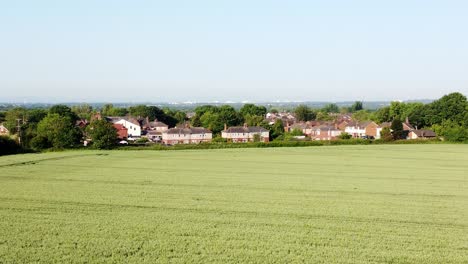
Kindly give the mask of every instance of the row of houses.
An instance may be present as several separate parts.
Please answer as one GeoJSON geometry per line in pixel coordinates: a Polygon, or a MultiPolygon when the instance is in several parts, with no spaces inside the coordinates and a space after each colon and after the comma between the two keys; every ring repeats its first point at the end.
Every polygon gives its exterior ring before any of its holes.
{"type": "MultiPolygon", "coordinates": [[[[303,122],[292,124],[293,125],[286,124],[285,131],[289,132],[295,129],[301,130],[304,135],[316,140],[330,140],[337,139],[342,133],[346,133],[350,135],[354,138],[361,138],[380,139],[382,130],[387,127],[390,128],[391,123],[385,122],[379,125],[375,122],[371,121],[360,122],[351,120],[336,121],[327,121],[323,122],[317,121],[303,122]]],[[[424,139],[435,138],[436,134],[430,130],[420,130],[416,129],[410,124],[408,118],[406,121],[402,122],[403,130],[407,132],[407,139],[424,139]]]]}
{"type": "MultiPolygon", "coordinates": [[[[207,142],[211,142],[213,138],[213,133],[208,129],[201,127],[192,127],[188,124],[184,124],[179,127],[170,128],[165,124],[157,120],[151,121],[147,118],[144,119],[132,117],[106,117],[102,118],[99,114],[93,118],[100,119],[104,119],[113,124],[117,131],[120,140],[134,140],[140,138],[146,138],[151,141],[170,145],[179,144],[195,144],[207,142]]],[[[221,136],[229,142],[241,143],[244,142],[252,142],[256,140],[263,142],[269,142],[269,130],[265,129],[261,127],[244,125],[244,126],[229,127],[225,126],[224,130],[221,132],[221,136]]]]}

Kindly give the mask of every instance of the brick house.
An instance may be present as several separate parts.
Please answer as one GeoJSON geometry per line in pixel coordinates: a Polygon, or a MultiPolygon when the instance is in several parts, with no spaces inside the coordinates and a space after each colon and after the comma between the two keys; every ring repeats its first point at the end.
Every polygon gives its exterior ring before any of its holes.
{"type": "Polygon", "coordinates": [[[128,129],[121,124],[113,124],[113,127],[117,130],[118,138],[121,140],[126,140],[128,137],[128,129]]]}
{"type": "Polygon", "coordinates": [[[162,132],[162,141],[164,144],[168,144],[172,145],[177,144],[196,144],[206,142],[211,142],[212,138],[212,132],[209,130],[202,127],[185,127],[183,128],[172,128],[162,132]]]}
{"type": "Polygon", "coordinates": [[[312,140],[332,140],[337,139],[340,134],[343,133],[337,126],[322,125],[312,128],[312,132],[310,136],[311,136],[312,140]]]}
{"type": "Polygon", "coordinates": [[[436,133],[434,131],[428,130],[414,130],[409,132],[407,139],[432,139],[437,137],[436,133]]]}
{"type": "Polygon", "coordinates": [[[230,128],[225,127],[221,134],[222,138],[226,138],[228,142],[238,143],[249,142],[253,142],[257,134],[260,138],[260,142],[269,142],[269,130],[262,127],[255,126],[251,126],[243,125],[245,126],[229,127],[230,128]]]}

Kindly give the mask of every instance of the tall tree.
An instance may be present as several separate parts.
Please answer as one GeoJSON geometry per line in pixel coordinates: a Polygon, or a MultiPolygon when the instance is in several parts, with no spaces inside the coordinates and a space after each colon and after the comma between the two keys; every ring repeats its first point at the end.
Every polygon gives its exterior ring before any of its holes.
{"type": "Polygon", "coordinates": [[[94,120],[87,128],[87,133],[91,139],[93,147],[99,149],[109,149],[113,147],[116,143],[118,139],[117,131],[115,127],[110,123],[104,120],[94,120]]]}
{"type": "Polygon", "coordinates": [[[73,147],[78,145],[81,137],[81,133],[74,125],[75,121],[71,117],[66,115],[62,116],[56,113],[49,113],[46,117],[39,122],[37,128],[37,136],[45,139],[55,148],[66,148],[73,147]]]}
{"type": "Polygon", "coordinates": [[[403,128],[403,126],[402,121],[398,119],[394,119],[392,122],[391,127],[392,133],[394,140],[404,139],[405,135],[403,128]]]}
{"type": "Polygon", "coordinates": [[[305,105],[300,105],[295,108],[294,112],[297,120],[302,121],[308,121],[313,120],[316,118],[316,114],[312,109],[305,105]]]}
{"type": "Polygon", "coordinates": [[[240,111],[239,111],[242,116],[245,117],[248,115],[253,116],[260,116],[264,117],[266,115],[267,111],[266,107],[262,106],[257,106],[253,104],[244,104],[240,111]]]}
{"type": "Polygon", "coordinates": [[[363,102],[361,101],[357,101],[349,108],[349,112],[356,112],[364,109],[363,106],[363,102]]]}

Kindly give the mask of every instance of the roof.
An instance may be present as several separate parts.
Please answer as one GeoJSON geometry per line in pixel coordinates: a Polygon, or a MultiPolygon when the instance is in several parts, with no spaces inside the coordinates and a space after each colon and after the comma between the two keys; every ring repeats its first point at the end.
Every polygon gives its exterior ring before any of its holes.
{"type": "Polygon", "coordinates": [[[152,122],[150,122],[147,124],[151,127],[168,127],[168,125],[162,122],[156,120],[152,122]]]}
{"type": "Polygon", "coordinates": [[[370,124],[375,123],[372,121],[367,121],[361,122],[351,121],[353,122],[349,122],[346,126],[347,127],[355,127],[363,129],[365,128],[370,124]]]}
{"type": "Polygon", "coordinates": [[[322,125],[312,128],[314,131],[319,131],[317,130],[324,131],[328,131],[328,130],[332,131],[337,130],[341,130],[339,129],[334,126],[325,125],[322,125]]]}
{"type": "Polygon", "coordinates": [[[413,130],[412,132],[416,134],[419,137],[435,137],[437,136],[435,132],[430,130],[413,130]]]}
{"type": "Polygon", "coordinates": [[[192,127],[190,128],[172,128],[168,130],[165,132],[163,133],[172,134],[197,134],[212,133],[211,131],[205,128],[201,127],[192,127]]]}
{"type": "Polygon", "coordinates": [[[408,122],[403,122],[403,125],[405,129],[405,125],[407,129],[404,130],[415,130],[415,128],[408,122]]]}
{"type": "Polygon", "coordinates": [[[380,126],[383,128],[387,127],[390,128],[391,126],[391,122],[383,122],[383,124],[382,122],[380,126]]]}
{"type": "Polygon", "coordinates": [[[268,132],[270,131],[262,127],[254,126],[237,126],[235,127],[229,127],[228,129],[224,130],[223,131],[223,132],[230,133],[257,133],[268,132]]]}
{"type": "Polygon", "coordinates": [[[124,120],[133,124],[140,126],[140,122],[135,118],[131,117],[105,117],[105,119],[109,122],[115,123],[121,121],[119,120],[124,120]]]}

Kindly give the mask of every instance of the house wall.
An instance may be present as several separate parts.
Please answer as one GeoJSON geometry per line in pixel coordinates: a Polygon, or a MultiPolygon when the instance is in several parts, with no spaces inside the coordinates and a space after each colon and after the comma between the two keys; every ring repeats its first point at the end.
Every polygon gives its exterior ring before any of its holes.
{"type": "Polygon", "coordinates": [[[195,144],[203,142],[211,142],[212,140],[212,133],[194,134],[173,134],[163,133],[162,135],[162,139],[163,143],[168,144],[173,144],[171,145],[178,144],[195,144]]]}
{"type": "Polygon", "coordinates": [[[135,124],[124,119],[122,119],[114,123],[116,124],[120,124],[124,126],[128,130],[127,132],[129,137],[140,137],[141,135],[141,129],[140,125],[136,124],[135,124]]]}
{"type": "Polygon", "coordinates": [[[249,142],[253,142],[255,135],[258,134],[260,135],[260,141],[265,142],[269,142],[269,132],[267,131],[268,132],[264,132],[240,133],[232,133],[222,132],[222,138],[228,139],[228,141],[231,141],[235,143],[249,142]]]}
{"type": "Polygon", "coordinates": [[[155,127],[154,130],[160,132],[164,132],[168,130],[168,127],[155,127]]]}
{"type": "Polygon", "coordinates": [[[346,127],[345,130],[345,132],[351,135],[352,135],[353,138],[360,138],[366,135],[366,130],[362,128],[354,127],[346,127]]]}

